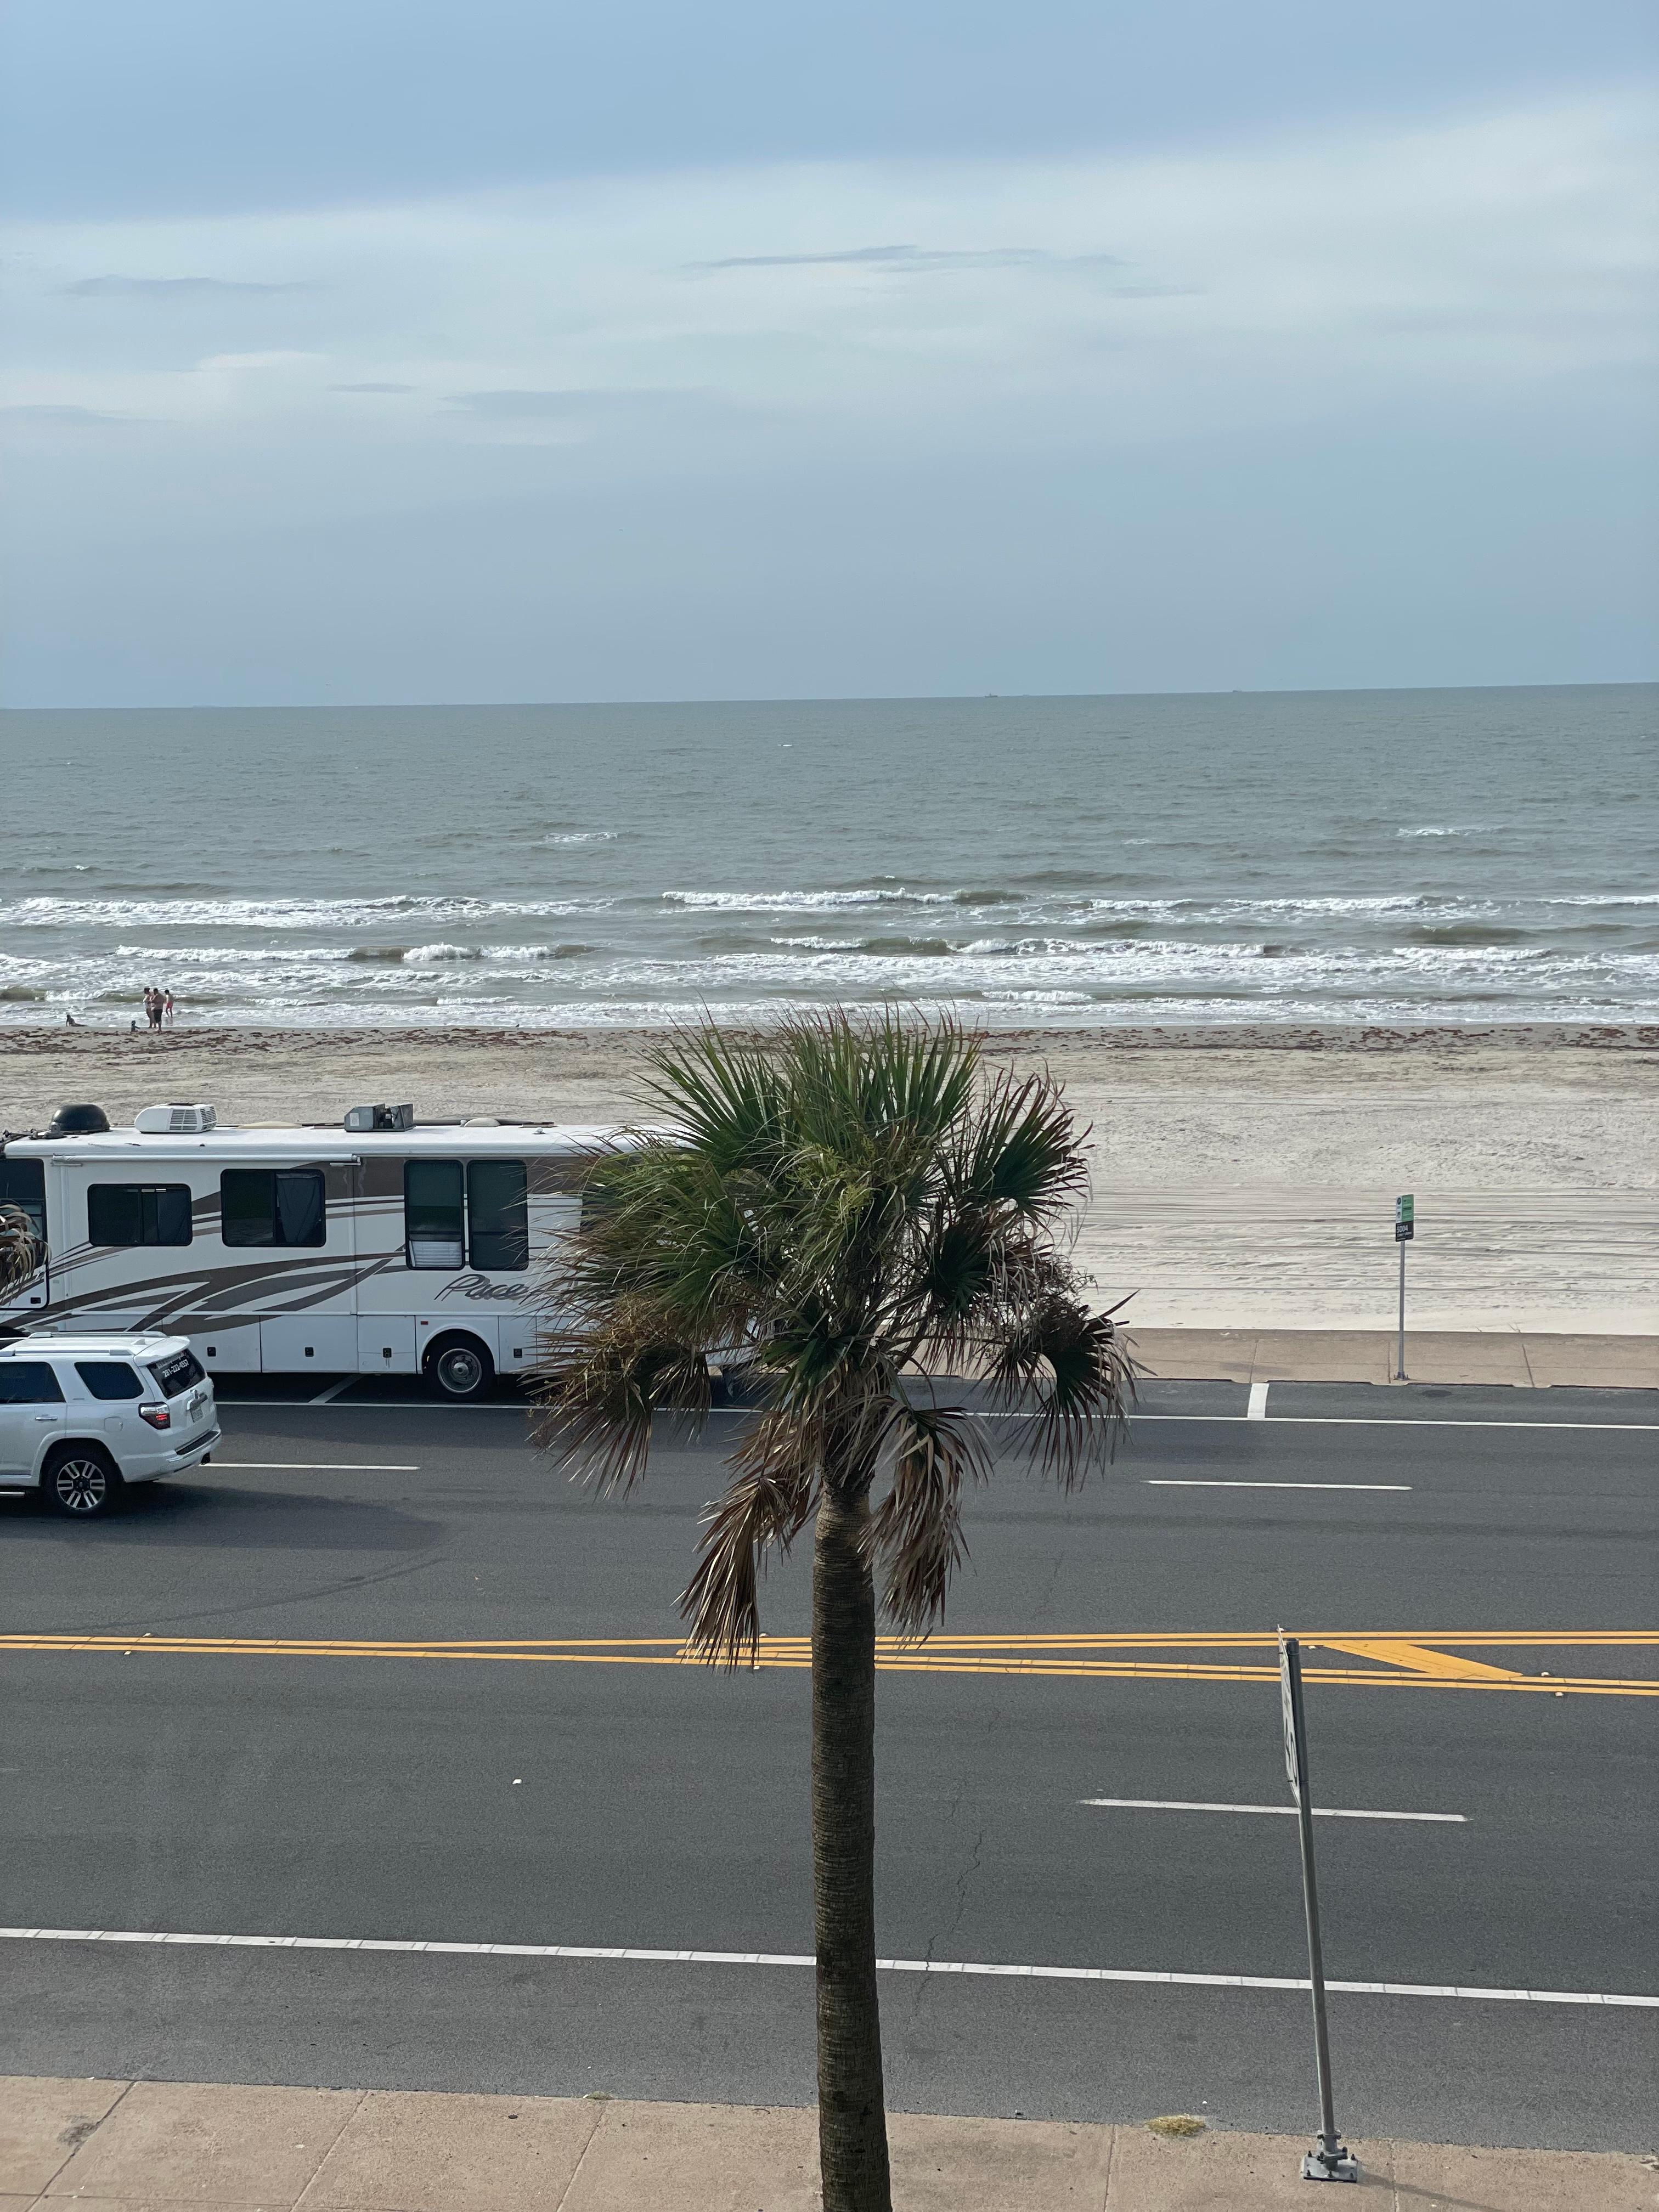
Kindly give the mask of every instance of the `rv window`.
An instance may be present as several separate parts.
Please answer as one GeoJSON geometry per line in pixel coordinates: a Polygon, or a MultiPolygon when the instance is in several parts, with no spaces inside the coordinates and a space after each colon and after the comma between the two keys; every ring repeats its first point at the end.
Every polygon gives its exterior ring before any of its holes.
{"type": "Polygon", "coordinates": [[[85,1361],[76,1363],[76,1372],[92,1396],[97,1400],[112,1401],[138,1399],[143,1396],[143,1384],[132,1368],[123,1361],[85,1361]]]}
{"type": "Polygon", "coordinates": [[[188,1186],[120,1184],[94,1184],[88,1188],[88,1239],[92,1244],[106,1246],[188,1245],[191,1241],[191,1194],[188,1186]]]}
{"type": "Polygon", "coordinates": [[[463,1174],[460,1162],[453,1160],[407,1161],[404,1172],[404,1201],[407,1264],[412,1268],[459,1268],[464,1264],[463,1174]]]}
{"type": "Polygon", "coordinates": [[[44,1163],[37,1159],[10,1158],[0,1152],[0,1203],[17,1207],[29,1217],[37,1237],[44,1241],[46,1233],[44,1183],[44,1163]]]}
{"type": "Polygon", "coordinates": [[[63,1403],[63,1391],[52,1366],[45,1361],[0,1361],[0,1404],[63,1403]]]}
{"type": "Polygon", "coordinates": [[[221,1217],[222,1242],[232,1247],[323,1246],[327,1239],[323,1172],[315,1169],[289,1170],[226,1170],[221,1176],[221,1217]]]}
{"type": "Polygon", "coordinates": [[[526,1164],[518,1160],[474,1160],[467,1170],[470,1266],[479,1270],[523,1272],[528,1265],[528,1246],[526,1164]]]}

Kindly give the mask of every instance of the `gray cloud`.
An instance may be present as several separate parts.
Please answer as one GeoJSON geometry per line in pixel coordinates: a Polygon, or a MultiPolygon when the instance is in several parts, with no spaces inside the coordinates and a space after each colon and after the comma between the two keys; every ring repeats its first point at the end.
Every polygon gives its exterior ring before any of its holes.
{"type": "Polygon", "coordinates": [[[490,420],[573,419],[602,410],[633,409],[697,398],[699,394],[670,388],[639,388],[612,390],[487,390],[449,395],[449,404],[453,410],[490,420]]]}
{"type": "Polygon", "coordinates": [[[336,392],[362,394],[406,394],[417,389],[410,384],[391,382],[335,383],[327,388],[336,392]]]}
{"type": "Polygon", "coordinates": [[[1032,247],[1006,247],[968,250],[927,250],[911,244],[891,244],[817,253],[737,256],[685,264],[690,270],[703,274],[744,268],[830,266],[865,266],[908,272],[968,269],[1040,267],[1125,266],[1118,257],[1103,253],[1065,257],[1032,247]]]}
{"type": "Polygon", "coordinates": [[[293,293],[317,289],[309,283],[242,282],[205,277],[149,278],[111,274],[84,278],[60,289],[65,295],[82,297],[126,296],[179,299],[236,295],[255,295],[293,293]]]}
{"type": "Polygon", "coordinates": [[[22,425],[39,427],[82,428],[102,428],[125,424],[137,418],[100,411],[72,404],[27,404],[0,406],[0,419],[22,425]]]}

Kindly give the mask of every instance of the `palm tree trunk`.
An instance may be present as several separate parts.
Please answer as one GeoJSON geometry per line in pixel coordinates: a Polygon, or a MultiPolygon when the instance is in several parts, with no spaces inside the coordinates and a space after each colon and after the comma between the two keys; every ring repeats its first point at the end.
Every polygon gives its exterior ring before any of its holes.
{"type": "Polygon", "coordinates": [[[867,1547],[869,1506],[865,1490],[849,1503],[826,1482],[817,1520],[813,1576],[811,1817],[814,1873],[820,2155],[823,2212],[891,2212],[877,1982],[874,1907],[875,1601],[867,1547]]]}

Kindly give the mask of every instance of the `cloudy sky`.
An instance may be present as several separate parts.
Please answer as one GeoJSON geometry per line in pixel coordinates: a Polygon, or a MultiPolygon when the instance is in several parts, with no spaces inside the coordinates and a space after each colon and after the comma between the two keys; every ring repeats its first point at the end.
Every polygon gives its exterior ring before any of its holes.
{"type": "Polygon", "coordinates": [[[4,696],[11,704],[398,702],[1055,692],[1619,680],[1654,675],[1656,20],[1643,0],[1394,0],[1378,10],[1309,0],[9,0],[0,21],[6,208],[4,696]]]}

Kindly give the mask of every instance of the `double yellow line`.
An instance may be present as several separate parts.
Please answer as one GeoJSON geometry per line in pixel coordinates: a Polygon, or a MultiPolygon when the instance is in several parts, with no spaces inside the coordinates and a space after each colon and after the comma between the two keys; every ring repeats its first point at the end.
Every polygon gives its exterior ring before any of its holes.
{"type": "MultiPolygon", "coordinates": [[[[1476,1654],[1537,1655],[1605,1649],[1659,1655],[1659,1631],[1487,1632],[1311,1632],[1302,1635],[1304,1681],[1342,1686],[1498,1690],[1534,1694],[1659,1697],[1659,1675],[1598,1676],[1507,1665],[1476,1654]]],[[[1229,1684],[1277,1681],[1277,1635],[1230,1632],[1207,1635],[1195,1633],[936,1636],[921,1642],[878,1638],[877,1668],[894,1673],[1014,1676],[1066,1680],[1131,1679],[1229,1684]]],[[[514,1663],[676,1667],[699,1664],[680,1639],[664,1638],[488,1641],[199,1638],[139,1631],[122,1635],[13,1634],[0,1637],[0,1651],[102,1655],[511,1662],[514,1663]]],[[[805,1669],[811,1658],[807,1638],[763,1638],[758,1664],[766,1668],[805,1669]]]]}

